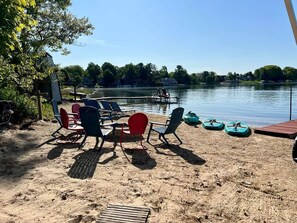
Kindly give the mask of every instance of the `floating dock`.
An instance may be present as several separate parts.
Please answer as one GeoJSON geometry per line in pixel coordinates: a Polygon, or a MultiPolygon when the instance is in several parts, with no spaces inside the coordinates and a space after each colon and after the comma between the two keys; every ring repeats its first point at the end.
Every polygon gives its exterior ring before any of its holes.
{"type": "Polygon", "coordinates": [[[256,128],[254,128],[254,132],[256,133],[274,136],[293,139],[297,136],[297,120],[291,120],[293,121],[289,121],[272,125],[264,127],[256,128]]]}
{"type": "Polygon", "coordinates": [[[78,97],[81,99],[86,97],[86,94],[81,92],[69,92],[70,95],[75,97],[75,101],[77,96],[78,97]]]}
{"type": "Polygon", "coordinates": [[[108,100],[106,101],[115,100],[125,99],[130,100],[130,99],[134,100],[142,100],[153,103],[163,103],[167,104],[174,103],[179,103],[179,98],[177,97],[168,97],[150,96],[140,96],[128,97],[122,96],[124,97],[109,97],[93,98],[91,99],[102,100],[108,100]]]}

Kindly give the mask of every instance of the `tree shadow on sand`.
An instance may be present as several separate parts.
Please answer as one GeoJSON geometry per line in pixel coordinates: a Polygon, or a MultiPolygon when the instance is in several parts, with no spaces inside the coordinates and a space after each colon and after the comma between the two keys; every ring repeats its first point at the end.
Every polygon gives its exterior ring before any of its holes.
{"type": "Polygon", "coordinates": [[[28,156],[28,153],[39,148],[38,140],[34,140],[34,132],[30,131],[25,131],[23,132],[14,133],[12,137],[4,139],[0,138],[0,178],[8,180],[14,179],[15,180],[21,180],[23,176],[27,174],[29,170],[33,169],[37,165],[42,162],[46,162],[47,159],[42,154],[33,156],[28,156]]]}
{"type": "Polygon", "coordinates": [[[75,161],[74,163],[67,174],[69,176],[72,178],[83,179],[92,178],[96,169],[98,163],[101,164],[105,164],[117,158],[118,158],[114,149],[110,150],[110,149],[103,148],[99,151],[96,149],[90,149],[83,152],[79,154],[74,157],[75,161]],[[99,162],[100,157],[105,153],[109,153],[112,152],[112,156],[109,157],[99,162]]]}
{"type": "MultiPolygon", "coordinates": [[[[45,162],[49,159],[54,159],[60,156],[64,148],[78,148],[78,143],[74,143],[69,141],[64,140],[64,138],[53,138],[51,137],[43,142],[42,143],[36,138],[35,131],[22,131],[15,133],[10,137],[2,138],[0,134],[0,179],[13,180],[15,181],[23,179],[28,172],[33,169],[41,163],[45,162]],[[31,152],[35,150],[37,151],[43,146],[47,144],[53,144],[53,142],[59,140],[64,142],[57,145],[49,152],[47,156],[41,153],[37,153],[31,154],[31,152]]],[[[65,137],[67,137],[71,139],[73,135],[71,133],[65,137]]]]}

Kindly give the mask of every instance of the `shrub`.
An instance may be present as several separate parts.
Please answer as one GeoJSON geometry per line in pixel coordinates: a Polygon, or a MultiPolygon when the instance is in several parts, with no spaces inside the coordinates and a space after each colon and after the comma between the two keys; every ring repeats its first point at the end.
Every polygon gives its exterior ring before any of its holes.
{"type": "Polygon", "coordinates": [[[35,119],[38,117],[38,113],[37,102],[28,96],[24,94],[21,94],[16,90],[12,88],[6,87],[8,88],[4,88],[0,89],[0,99],[10,101],[12,105],[12,109],[14,112],[13,116],[11,121],[14,123],[19,123],[23,121],[25,119],[35,119]]]}

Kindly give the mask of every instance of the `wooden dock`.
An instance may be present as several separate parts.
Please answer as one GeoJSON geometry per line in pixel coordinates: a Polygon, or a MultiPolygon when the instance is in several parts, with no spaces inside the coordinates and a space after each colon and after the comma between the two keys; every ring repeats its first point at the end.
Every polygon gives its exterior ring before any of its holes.
{"type": "Polygon", "coordinates": [[[289,121],[272,125],[264,127],[254,128],[254,132],[256,133],[274,136],[287,138],[294,139],[297,135],[297,120],[291,120],[293,121],[289,121]]]}
{"type": "Polygon", "coordinates": [[[81,99],[86,97],[86,94],[81,92],[70,92],[68,93],[72,96],[74,96],[74,100],[76,100],[76,97],[79,97],[81,99]]]}
{"type": "Polygon", "coordinates": [[[130,97],[125,96],[121,97],[109,97],[93,98],[91,99],[102,100],[108,100],[106,101],[115,100],[126,99],[131,100],[129,99],[136,100],[144,100],[148,102],[157,103],[179,103],[179,98],[177,97],[168,97],[150,96],[138,96],[130,97]]]}

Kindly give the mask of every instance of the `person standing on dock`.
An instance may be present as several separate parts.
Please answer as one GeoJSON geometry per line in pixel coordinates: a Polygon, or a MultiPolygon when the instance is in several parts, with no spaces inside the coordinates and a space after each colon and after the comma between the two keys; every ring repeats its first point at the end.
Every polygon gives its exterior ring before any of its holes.
{"type": "Polygon", "coordinates": [[[167,91],[164,87],[162,90],[162,96],[166,98],[169,98],[170,96],[169,91],[167,91]]]}

